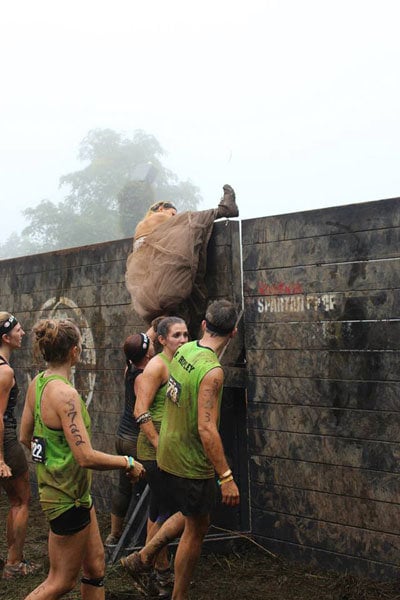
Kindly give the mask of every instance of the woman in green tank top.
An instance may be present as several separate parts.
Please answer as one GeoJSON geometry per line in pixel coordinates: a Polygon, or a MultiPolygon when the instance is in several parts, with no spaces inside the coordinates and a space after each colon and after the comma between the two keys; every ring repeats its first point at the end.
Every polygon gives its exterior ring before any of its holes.
{"type": "Polygon", "coordinates": [[[39,494],[42,507],[50,522],[49,545],[50,568],[47,578],[27,596],[25,600],[48,600],[60,597],[74,588],[80,571],[82,568],[81,592],[83,598],[101,600],[105,598],[103,583],[105,567],[104,550],[90,493],[91,483],[91,469],[105,470],[123,469],[134,482],[145,473],[142,465],[131,457],[107,454],[93,449],[90,439],[90,419],[86,406],[71,382],[72,368],[79,363],[82,346],[80,331],[72,320],[46,319],[38,322],[33,329],[34,353],[46,361],[48,367],[33,379],[28,389],[21,425],[21,440],[32,451],[32,460],[36,463],[39,494]]]}
{"type": "MultiPolygon", "coordinates": [[[[157,325],[157,338],[162,347],[162,352],[153,357],[145,368],[139,382],[134,414],[137,422],[140,426],[137,448],[138,458],[142,461],[146,471],[146,477],[151,492],[150,496],[148,530],[147,542],[151,539],[168,516],[165,511],[162,501],[158,492],[158,481],[159,473],[156,460],[156,452],[158,441],[158,436],[164,411],[167,384],[169,376],[169,365],[177,349],[188,341],[188,330],[185,322],[182,318],[172,316],[163,318],[157,325]]],[[[164,572],[169,566],[168,549],[164,549],[157,557],[155,565],[156,577],[159,570],[164,572]]]]}

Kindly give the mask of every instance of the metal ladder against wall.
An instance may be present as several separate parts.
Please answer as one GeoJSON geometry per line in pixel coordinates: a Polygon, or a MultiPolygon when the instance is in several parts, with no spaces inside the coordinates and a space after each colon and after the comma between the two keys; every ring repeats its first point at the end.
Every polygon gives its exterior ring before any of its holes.
{"type": "Polygon", "coordinates": [[[133,493],[128,511],[129,517],[123,532],[116,546],[111,548],[106,553],[107,564],[113,565],[122,555],[128,554],[135,549],[140,541],[144,542],[146,535],[146,527],[148,515],[148,502],[150,490],[147,484],[138,500],[133,493]]]}
{"type": "MultiPolygon", "coordinates": [[[[112,565],[122,557],[140,549],[144,545],[146,536],[146,529],[148,514],[148,503],[150,490],[147,484],[138,501],[132,496],[131,505],[128,511],[129,517],[123,532],[116,546],[106,548],[106,561],[108,565],[112,565]]],[[[208,551],[218,551],[236,548],[239,542],[243,541],[243,532],[234,532],[221,530],[216,533],[207,533],[203,543],[208,551]]],[[[169,543],[169,546],[176,546],[179,540],[169,543]]],[[[220,529],[211,523],[210,528],[220,529]]]]}

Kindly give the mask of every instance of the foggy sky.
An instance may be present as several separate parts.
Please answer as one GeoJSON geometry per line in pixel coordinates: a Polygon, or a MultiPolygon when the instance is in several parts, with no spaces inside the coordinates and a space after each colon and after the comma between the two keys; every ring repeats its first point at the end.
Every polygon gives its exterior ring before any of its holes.
{"type": "Polygon", "coordinates": [[[397,32],[400,13],[398,0],[302,0],[204,0],[200,3],[182,0],[118,0],[21,1],[2,6],[0,46],[2,58],[0,198],[8,220],[1,229],[0,242],[24,226],[21,210],[46,198],[58,202],[68,190],[58,191],[58,177],[85,166],[77,160],[78,145],[91,128],[110,128],[130,136],[137,128],[155,136],[168,154],[164,163],[182,179],[189,179],[200,188],[205,201],[200,209],[215,206],[225,182],[235,186],[242,219],[400,196],[400,169],[398,164],[400,90],[399,86],[400,40],[397,32]]]}

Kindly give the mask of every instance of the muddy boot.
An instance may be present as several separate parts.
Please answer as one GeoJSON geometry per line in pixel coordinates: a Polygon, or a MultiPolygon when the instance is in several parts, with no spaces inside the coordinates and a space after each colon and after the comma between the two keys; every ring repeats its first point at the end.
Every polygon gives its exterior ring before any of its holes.
{"type": "Polygon", "coordinates": [[[215,219],[223,218],[236,217],[239,215],[239,211],[237,205],[235,201],[235,193],[233,189],[230,185],[227,184],[223,186],[224,194],[220,201],[219,205],[215,211],[215,219]]]}

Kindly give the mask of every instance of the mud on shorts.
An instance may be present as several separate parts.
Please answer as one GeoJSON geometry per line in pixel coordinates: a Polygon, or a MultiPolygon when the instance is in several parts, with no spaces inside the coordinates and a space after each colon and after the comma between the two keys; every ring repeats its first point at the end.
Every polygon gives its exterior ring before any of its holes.
{"type": "Polygon", "coordinates": [[[160,470],[160,481],[164,489],[165,499],[171,503],[171,507],[174,512],[177,510],[181,511],[184,516],[203,516],[211,513],[216,503],[217,493],[215,478],[205,479],[189,479],[176,476],[160,470]]]}
{"type": "MultiPolygon", "coordinates": [[[[133,484],[127,475],[125,470],[120,469],[118,475],[118,483],[114,490],[112,497],[111,510],[112,514],[124,518],[126,515],[133,496],[138,500],[146,485],[145,481],[141,479],[137,483],[133,484]]],[[[128,455],[128,456],[137,457],[137,435],[133,435],[131,439],[124,438],[119,436],[116,437],[115,445],[116,453],[123,456],[128,455]]]]}
{"type": "Polygon", "coordinates": [[[20,442],[18,441],[15,429],[5,427],[4,432],[4,439],[3,443],[4,451],[4,457],[5,463],[11,468],[12,476],[6,480],[9,481],[21,476],[23,474],[28,470],[28,464],[24,450],[20,442]]]}

